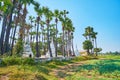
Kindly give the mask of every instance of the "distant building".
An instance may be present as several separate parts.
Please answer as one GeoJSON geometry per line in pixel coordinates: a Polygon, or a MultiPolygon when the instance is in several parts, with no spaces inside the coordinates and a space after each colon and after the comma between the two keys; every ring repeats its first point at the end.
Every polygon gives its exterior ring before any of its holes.
{"type": "Polygon", "coordinates": [[[80,51],[81,56],[87,56],[87,51],[83,50],[85,51],[80,51]]]}

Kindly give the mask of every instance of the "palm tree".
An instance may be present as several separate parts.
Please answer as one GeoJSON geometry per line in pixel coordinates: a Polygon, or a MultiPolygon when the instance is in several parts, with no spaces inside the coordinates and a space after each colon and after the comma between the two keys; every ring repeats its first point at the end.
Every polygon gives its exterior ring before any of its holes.
{"type": "Polygon", "coordinates": [[[37,22],[38,20],[37,24],[37,28],[36,41],[36,57],[40,57],[39,49],[38,40],[38,35],[39,27],[39,23],[40,17],[37,17],[37,22]]]}
{"type": "Polygon", "coordinates": [[[49,31],[50,22],[52,19],[53,14],[52,11],[49,10],[49,8],[45,7],[43,9],[45,17],[46,17],[46,21],[47,29],[47,38],[48,48],[49,54],[50,52],[50,57],[54,57],[52,55],[50,44],[50,34],[49,33],[50,29],[49,31]]]}
{"type": "Polygon", "coordinates": [[[75,27],[72,27],[71,32],[71,36],[72,48],[73,56],[75,56],[74,48],[73,39],[74,39],[73,32],[75,31],[75,27]]]}
{"type": "MultiPolygon", "coordinates": [[[[2,56],[3,54],[3,44],[5,33],[6,26],[7,22],[7,18],[9,11],[8,12],[8,7],[9,3],[7,1],[3,1],[3,0],[1,1],[5,4],[2,6],[1,4],[0,9],[0,21],[1,21],[3,17],[2,29],[0,39],[0,52],[2,56]],[[8,4],[8,5],[7,6],[7,4],[8,4]]],[[[12,3],[11,1],[10,3],[12,3]]]]}
{"type": "Polygon", "coordinates": [[[56,37],[55,50],[55,55],[57,58],[57,37],[58,31],[57,27],[59,15],[59,13],[60,15],[59,10],[55,9],[57,10],[54,10],[55,21],[56,25],[56,37]]]}
{"type": "Polygon", "coordinates": [[[62,39],[62,51],[64,58],[65,56],[65,52],[64,39],[64,33],[65,21],[61,16],[60,19],[60,20],[62,24],[62,34],[63,32],[62,39]]]}
{"type": "Polygon", "coordinates": [[[39,47],[38,42],[39,44],[38,39],[38,35],[39,29],[39,25],[41,21],[41,19],[43,12],[41,8],[40,9],[38,5],[36,8],[35,6],[35,11],[36,11],[38,16],[37,19],[37,28],[36,41],[36,57],[39,57],[40,55],[39,51],[39,47]]]}
{"type": "Polygon", "coordinates": [[[93,32],[93,27],[88,26],[86,29],[85,27],[86,31],[85,31],[90,41],[91,41],[91,36],[93,32]]]}
{"type": "Polygon", "coordinates": [[[66,22],[67,18],[66,20],[66,14],[70,13],[69,12],[65,10],[63,11],[61,11],[60,14],[59,18],[62,23],[62,27],[63,35],[63,40],[62,38],[63,42],[62,48],[63,54],[64,58],[65,56],[65,44],[64,39],[65,35],[64,37],[65,32],[66,22]]]}
{"type": "Polygon", "coordinates": [[[3,43],[5,35],[6,26],[7,22],[7,15],[5,14],[3,18],[2,31],[1,30],[0,43],[0,52],[2,56],[4,52],[3,51],[3,46],[4,44],[3,43]]]}
{"type": "MultiPolygon", "coordinates": [[[[93,31],[93,27],[87,26],[89,27],[85,28],[85,33],[83,35],[86,39],[87,40],[91,41],[92,42],[91,38],[93,31]]],[[[91,48],[91,52],[92,54],[92,50],[91,48]]]]}
{"type": "Polygon", "coordinates": [[[87,33],[84,33],[83,35],[86,39],[87,40],[88,40],[87,35],[87,33]]]}
{"type": "Polygon", "coordinates": [[[91,36],[92,40],[93,48],[93,53],[94,51],[94,42],[96,46],[97,49],[97,44],[96,37],[97,39],[96,35],[99,34],[97,32],[93,32],[91,36]]]}
{"type": "Polygon", "coordinates": [[[5,41],[3,53],[8,51],[9,43],[9,41],[10,31],[12,27],[11,23],[12,25],[12,20],[13,12],[15,8],[16,4],[15,6],[16,2],[16,0],[13,0],[13,2],[12,0],[13,6],[11,6],[10,10],[11,8],[11,10],[9,14],[9,20],[6,31],[5,41]]]}
{"type": "MultiPolygon", "coordinates": [[[[40,22],[41,28],[42,33],[41,31],[42,43],[41,41],[42,50],[44,48],[43,44],[44,36],[44,28],[45,22],[43,21],[40,22]]],[[[45,52],[44,50],[43,53],[45,52]]]]}
{"type": "Polygon", "coordinates": [[[11,57],[13,53],[13,48],[15,39],[16,29],[17,31],[18,19],[20,17],[15,16],[14,19],[15,23],[14,21],[15,25],[15,26],[13,34],[12,40],[11,53],[11,57]]]}

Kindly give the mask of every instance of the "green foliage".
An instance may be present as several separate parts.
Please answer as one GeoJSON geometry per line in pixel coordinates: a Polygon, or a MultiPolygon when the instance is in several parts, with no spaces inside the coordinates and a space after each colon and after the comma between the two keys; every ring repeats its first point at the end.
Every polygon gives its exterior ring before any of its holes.
{"type": "Polygon", "coordinates": [[[35,49],[36,45],[35,43],[31,43],[31,45],[32,51],[35,56],[36,52],[36,47],[35,49]]]}
{"type": "Polygon", "coordinates": [[[94,52],[97,52],[95,53],[100,52],[102,51],[102,48],[94,48],[94,52]]]}
{"type": "Polygon", "coordinates": [[[82,61],[86,60],[97,59],[97,57],[89,56],[78,56],[80,57],[76,57],[72,60],[77,61],[82,61]]]}
{"type": "Polygon", "coordinates": [[[3,67],[0,66],[0,77],[4,75],[8,75],[9,73],[9,79],[14,80],[19,80],[23,79],[32,80],[59,80],[59,78],[64,78],[66,80],[115,80],[113,79],[118,80],[120,79],[120,56],[116,55],[118,56],[109,55],[106,55],[102,56],[96,56],[101,59],[105,58],[103,59],[105,60],[97,60],[96,61],[96,57],[90,56],[82,56],[78,57],[68,60],[59,60],[55,59],[51,61],[43,62],[39,62],[37,63],[33,60],[35,59],[27,58],[23,58],[12,56],[14,57],[8,57],[2,58],[2,62],[1,64],[5,66],[3,67]],[[54,74],[56,75],[53,75],[53,72],[52,72],[55,68],[56,72],[58,70],[61,70],[57,72],[55,73],[54,74]],[[79,63],[81,60],[82,62],[79,65],[79,63]],[[63,68],[65,65],[65,69],[63,68]],[[74,64],[75,62],[75,65],[71,65],[74,64]],[[62,66],[62,70],[59,69],[61,69],[62,66]],[[94,58],[95,60],[93,60],[94,58]],[[77,61],[77,65],[76,63],[77,61]]]}
{"type": "Polygon", "coordinates": [[[9,57],[3,58],[1,62],[1,66],[5,66],[14,65],[34,65],[35,63],[34,59],[32,58],[26,58],[16,57],[12,56],[14,57],[9,57]]]}
{"type": "Polygon", "coordinates": [[[87,50],[88,52],[88,50],[93,48],[92,42],[89,40],[85,40],[83,43],[83,49],[87,50]]]}
{"type": "MultiPolygon", "coordinates": [[[[91,80],[94,80],[95,79],[94,76],[101,76],[103,79],[108,80],[112,80],[113,79],[118,80],[120,77],[119,73],[120,75],[120,63],[119,65],[120,60],[118,59],[114,60],[101,60],[95,61],[92,63],[90,63],[78,66],[79,67],[74,68],[75,73],[76,71],[76,75],[79,73],[85,73],[80,75],[83,76],[81,75],[85,76],[89,76],[90,75],[91,76],[91,80]]],[[[99,80],[99,77],[96,79],[99,80]]]]}
{"type": "Polygon", "coordinates": [[[6,66],[11,65],[17,65],[21,64],[21,58],[15,57],[5,57],[7,58],[3,58],[1,64],[3,66],[5,66],[8,65],[6,66]]]}
{"type": "Polygon", "coordinates": [[[23,59],[22,60],[22,64],[24,65],[28,64],[26,65],[35,65],[35,60],[32,58],[25,58],[23,59]]]}
{"type": "Polygon", "coordinates": [[[23,50],[23,41],[20,39],[19,38],[15,46],[13,51],[15,51],[13,53],[18,55],[22,54],[23,50]]]}

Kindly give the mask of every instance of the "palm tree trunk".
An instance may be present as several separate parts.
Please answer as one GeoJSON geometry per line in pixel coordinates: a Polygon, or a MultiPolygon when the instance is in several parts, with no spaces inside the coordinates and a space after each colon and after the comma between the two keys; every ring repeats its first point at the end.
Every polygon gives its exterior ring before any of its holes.
{"type": "Polygon", "coordinates": [[[3,43],[4,40],[6,27],[7,20],[7,16],[5,15],[3,19],[2,29],[1,33],[0,42],[0,51],[2,56],[3,54],[3,47],[4,43],[3,45],[4,41],[3,43]]]}
{"type": "Polygon", "coordinates": [[[66,43],[65,48],[66,46],[65,50],[66,49],[65,51],[67,55],[68,58],[69,54],[69,50],[67,50],[68,40],[67,41],[68,35],[66,30],[65,36],[66,40],[65,39],[66,43]]]}
{"type": "Polygon", "coordinates": [[[46,54],[45,43],[45,34],[44,36],[44,43],[43,41],[44,45],[44,51],[43,52],[45,56],[46,54]]]}
{"type": "Polygon", "coordinates": [[[12,56],[13,52],[12,54],[13,50],[14,43],[16,30],[17,29],[17,25],[16,23],[13,35],[12,45],[11,48],[11,52],[10,56],[12,56]]]}
{"type": "Polygon", "coordinates": [[[15,5],[16,0],[13,0],[13,6],[10,13],[10,17],[9,22],[7,27],[5,40],[4,48],[3,52],[7,52],[9,49],[8,50],[9,46],[9,38],[10,32],[12,25],[11,27],[12,22],[12,18],[13,12],[15,5]]]}
{"type": "MultiPolygon", "coordinates": [[[[95,44],[97,50],[97,41],[95,37],[95,44]]],[[[97,53],[96,51],[96,55],[97,57],[97,53]]]]}
{"type": "Polygon", "coordinates": [[[72,46],[73,56],[75,56],[74,48],[73,39],[72,40],[72,46]]]}
{"type": "Polygon", "coordinates": [[[93,47],[91,53],[95,54],[94,53],[94,40],[93,38],[92,43],[93,47]]]}
{"type": "Polygon", "coordinates": [[[41,24],[41,33],[42,31],[41,35],[42,41],[41,40],[41,45],[42,47],[41,48],[43,52],[41,53],[44,53],[43,48],[44,48],[43,45],[43,26],[41,24]]]}
{"type": "Polygon", "coordinates": [[[63,42],[62,49],[63,55],[65,58],[65,52],[64,41],[64,28],[63,30],[63,40],[62,38],[63,42]]]}
{"type": "Polygon", "coordinates": [[[95,38],[95,44],[97,49],[97,40],[95,38]]]}
{"type": "Polygon", "coordinates": [[[58,45],[57,40],[57,35],[58,31],[57,26],[57,17],[56,19],[56,39],[55,50],[55,57],[57,57],[57,43],[58,45]]]}
{"type": "Polygon", "coordinates": [[[50,40],[49,29],[49,20],[47,20],[47,40],[48,46],[48,50],[50,54],[50,57],[54,57],[52,55],[51,47],[50,46],[50,42],[49,38],[50,40]]]}
{"type": "Polygon", "coordinates": [[[37,27],[37,28],[36,41],[36,57],[40,57],[39,48],[38,41],[38,37],[39,25],[39,21],[37,27]]]}

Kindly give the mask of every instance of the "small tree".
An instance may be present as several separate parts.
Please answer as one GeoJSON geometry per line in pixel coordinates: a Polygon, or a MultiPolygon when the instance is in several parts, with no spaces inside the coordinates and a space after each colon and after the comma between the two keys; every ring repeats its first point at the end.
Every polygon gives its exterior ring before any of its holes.
{"type": "Polygon", "coordinates": [[[83,49],[87,50],[87,54],[90,55],[90,49],[94,48],[93,47],[92,42],[89,40],[85,40],[83,43],[83,49]]]}
{"type": "Polygon", "coordinates": [[[97,56],[97,53],[102,51],[102,48],[94,48],[95,55],[97,56]]]}

